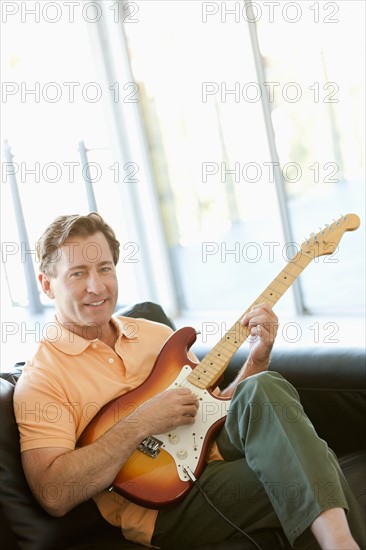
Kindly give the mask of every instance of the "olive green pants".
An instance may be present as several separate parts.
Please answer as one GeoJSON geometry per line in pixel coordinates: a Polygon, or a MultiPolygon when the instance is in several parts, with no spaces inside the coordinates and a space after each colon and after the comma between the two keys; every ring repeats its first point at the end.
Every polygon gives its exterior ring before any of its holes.
{"type": "MultiPolygon", "coordinates": [[[[334,454],[323,440],[319,438],[302,408],[297,391],[279,373],[266,372],[247,378],[236,389],[224,427],[216,440],[224,461],[215,461],[207,465],[198,481],[220,511],[248,534],[258,529],[282,527],[290,543],[296,548],[319,548],[308,527],[324,509],[339,507],[346,509],[351,531],[362,548],[366,548],[365,518],[341,471],[334,454]]],[[[187,548],[224,541],[235,535],[235,529],[225,522],[207,503],[203,497],[194,486],[183,502],[174,507],[159,511],[151,544],[158,547],[187,548]]]]}

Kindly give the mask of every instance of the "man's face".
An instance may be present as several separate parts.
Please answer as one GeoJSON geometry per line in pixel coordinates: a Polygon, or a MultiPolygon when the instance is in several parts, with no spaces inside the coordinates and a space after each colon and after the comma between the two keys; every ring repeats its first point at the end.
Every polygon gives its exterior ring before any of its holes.
{"type": "Polygon", "coordinates": [[[55,265],[56,276],[48,277],[44,274],[40,276],[41,285],[49,298],[54,299],[58,320],[72,331],[89,339],[100,337],[101,332],[109,326],[109,321],[117,303],[118,286],[113,258],[107,241],[103,233],[99,232],[86,238],[78,237],[70,237],[59,250],[55,265]],[[88,326],[87,330],[83,327],[88,326]]]}

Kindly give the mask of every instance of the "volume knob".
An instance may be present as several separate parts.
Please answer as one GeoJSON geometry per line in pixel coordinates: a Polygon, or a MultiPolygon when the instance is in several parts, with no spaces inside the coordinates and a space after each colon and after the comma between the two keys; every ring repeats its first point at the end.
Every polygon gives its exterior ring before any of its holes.
{"type": "Polygon", "coordinates": [[[182,460],[187,458],[188,454],[188,453],[185,449],[181,449],[179,450],[178,450],[176,454],[178,458],[182,460]]]}

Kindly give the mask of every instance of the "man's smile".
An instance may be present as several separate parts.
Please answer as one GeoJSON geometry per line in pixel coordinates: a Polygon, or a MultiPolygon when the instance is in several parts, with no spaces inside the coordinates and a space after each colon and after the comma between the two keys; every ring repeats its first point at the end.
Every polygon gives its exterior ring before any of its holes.
{"type": "Polygon", "coordinates": [[[102,305],[108,300],[104,299],[103,300],[85,304],[88,307],[97,307],[102,305]]]}

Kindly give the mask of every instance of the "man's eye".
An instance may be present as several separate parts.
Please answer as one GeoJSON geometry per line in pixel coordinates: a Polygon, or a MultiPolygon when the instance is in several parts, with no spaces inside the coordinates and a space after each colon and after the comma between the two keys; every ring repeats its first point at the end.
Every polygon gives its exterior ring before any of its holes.
{"type": "Polygon", "coordinates": [[[79,272],[75,272],[70,275],[73,277],[78,277],[82,276],[82,272],[80,270],[79,272]]]}
{"type": "Polygon", "coordinates": [[[109,267],[102,267],[101,270],[103,272],[108,272],[112,269],[109,267]]]}

